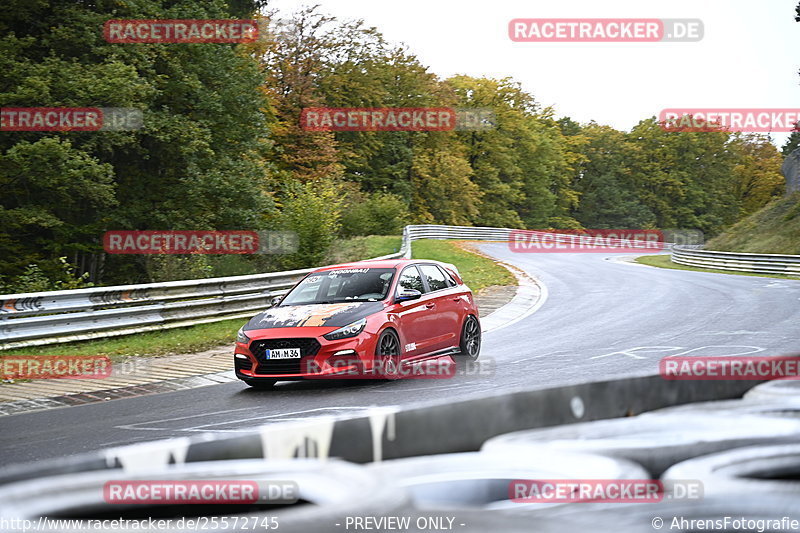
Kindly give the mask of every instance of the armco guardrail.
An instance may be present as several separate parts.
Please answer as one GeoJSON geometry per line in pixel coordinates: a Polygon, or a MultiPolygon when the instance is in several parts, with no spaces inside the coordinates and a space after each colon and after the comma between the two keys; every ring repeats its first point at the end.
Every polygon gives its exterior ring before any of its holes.
{"type": "Polygon", "coordinates": [[[671,259],[674,263],[688,266],[763,274],[779,274],[800,276],[800,255],[758,254],[753,254],[692,249],[682,246],[674,246],[672,252],[671,259]]]}

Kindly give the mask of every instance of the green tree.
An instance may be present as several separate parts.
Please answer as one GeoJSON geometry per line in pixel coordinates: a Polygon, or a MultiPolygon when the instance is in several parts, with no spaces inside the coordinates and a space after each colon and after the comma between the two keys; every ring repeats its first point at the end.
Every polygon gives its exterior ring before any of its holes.
{"type": "Polygon", "coordinates": [[[575,216],[585,228],[609,228],[628,229],[653,227],[656,218],[652,211],[642,202],[637,177],[630,167],[636,148],[630,143],[626,134],[615,129],[592,122],[583,128],[581,132],[587,142],[581,149],[584,159],[578,167],[578,177],[576,184],[580,197],[580,205],[575,211],[575,216]]]}
{"type": "Polygon", "coordinates": [[[785,191],[785,180],[780,171],[784,158],[767,136],[754,134],[734,136],[730,144],[737,157],[733,170],[734,179],[733,183],[736,196],[740,207],[739,218],[743,218],[760,209],[775,198],[781,197],[785,191]]]}
{"type": "Polygon", "coordinates": [[[276,227],[282,230],[296,232],[298,240],[298,251],[280,257],[282,267],[290,269],[306,268],[322,265],[325,257],[340,227],[342,190],[329,179],[311,183],[295,183],[289,188],[288,193],[276,222],[276,227]]]}
{"type": "Polygon", "coordinates": [[[358,191],[354,191],[347,197],[341,221],[341,235],[346,237],[358,235],[398,235],[402,233],[403,228],[410,220],[410,214],[405,201],[397,195],[383,192],[378,192],[371,195],[358,191]]]}
{"type": "Polygon", "coordinates": [[[541,109],[532,96],[522,90],[519,84],[511,79],[496,80],[484,78],[478,79],[465,76],[456,76],[445,81],[456,94],[459,107],[491,109],[495,117],[495,127],[478,131],[463,131],[458,134],[467,149],[467,157],[473,172],[473,180],[479,187],[482,195],[475,223],[483,225],[519,227],[540,227],[548,225],[570,226],[576,223],[568,212],[579,201],[571,183],[572,165],[577,161],[570,147],[571,140],[564,136],[550,109],[541,109]]]}
{"type": "Polygon", "coordinates": [[[280,190],[282,183],[307,182],[330,178],[338,178],[342,171],[341,158],[332,132],[304,132],[299,121],[303,108],[324,106],[325,102],[318,90],[318,78],[325,68],[326,58],[333,46],[327,29],[336,19],[318,13],[317,7],[308,7],[292,14],[291,18],[282,19],[273,14],[270,30],[273,38],[262,59],[265,74],[263,91],[268,95],[276,122],[272,128],[270,139],[276,149],[271,159],[278,171],[280,190]]]}
{"type": "Polygon", "coordinates": [[[418,223],[433,223],[453,225],[470,225],[478,214],[477,204],[480,193],[477,185],[470,180],[472,170],[450,133],[434,132],[428,136],[421,138],[421,143],[415,147],[415,154],[412,165],[411,174],[414,193],[412,200],[414,220],[418,223]],[[449,144],[449,149],[443,149],[443,143],[449,144]]]}
{"type": "Polygon", "coordinates": [[[59,258],[65,256],[74,259],[82,253],[91,253],[108,218],[108,212],[118,205],[111,165],[100,161],[74,146],[67,138],[42,137],[35,141],[21,140],[0,155],[0,188],[3,192],[0,204],[0,259],[4,275],[20,274],[35,264],[44,276],[56,276],[61,270],[59,258]]]}
{"type": "Polygon", "coordinates": [[[796,126],[795,131],[791,132],[789,137],[785,143],[782,148],[782,155],[787,156],[799,147],[800,147],[800,122],[796,126]]]}
{"type": "Polygon", "coordinates": [[[732,186],[735,155],[728,144],[730,134],[723,132],[668,132],[653,118],[639,122],[629,134],[630,140],[635,149],[631,164],[641,200],[656,217],[655,224],[657,228],[684,228],[699,229],[707,235],[715,235],[725,226],[734,222],[738,215],[738,203],[732,186]]]}
{"type": "Polygon", "coordinates": [[[0,270],[9,274],[20,273],[25,264],[42,262],[45,273],[62,253],[93,281],[118,282],[141,280],[146,270],[142,259],[129,256],[105,256],[100,247],[102,232],[108,229],[245,229],[262,227],[271,208],[269,169],[264,157],[268,151],[269,105],[260,87],[264,76],[245,46],[217,44],[111,44],[102,39],[102,24],[111,18],[128,19],[228,18],[254,12],[263,2],[211,0],[200,4],[186,0],[143,0],[131,4],[107,0],[88,2],[45,0],[32,1],[14,0],[0,12],[0,105],[4,107],[123,107],[143,110],[145,127],[137,131],[68,132],[5,132],[0,139],[0,183],[9,184],[13,193],[0,197],[0,212],[13,211],[20,221],[0,228],[0,270]],[[39,200],[20,192],[46,190],[42,200],[71,196],[43,210],[39,200]],[[67,176],[86,175],[65,186],[62,169],[67,176]],[[36,167],[43,162],[52,162],[56,167],[36,167]],[[86,191],[74,190],[86,184],[86,191]]]}

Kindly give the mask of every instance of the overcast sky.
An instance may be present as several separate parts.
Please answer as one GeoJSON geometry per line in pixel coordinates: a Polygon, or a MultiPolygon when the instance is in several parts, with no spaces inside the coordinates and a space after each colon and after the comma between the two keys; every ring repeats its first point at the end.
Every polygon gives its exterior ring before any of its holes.
{"type": "MultiPolygon", "coordinates": [[[[378,28],[390,41],[405,43],[431,71],[444,78],[456,74],[495,77],[512,76],[543,105],[554,107],[558,116],[567,115],[580,122],[594,120],[627,131],[641,119],[658,114],[663,108],[800,108],[800,23],[793,21],[798,0],[546,0],[272,0],[270,6],[285,15],[304,5],[320,4],[322,11],[346,19],[364,19],[367,24],[378,28]],[[704,22],[705,35],[702,41],[685,43],[516,43],[508,38],[507,25],[512,18],[699,18],[704,22]]],[[[775,134],[776,141],[781,145],[787,134],[775,134]]]]}

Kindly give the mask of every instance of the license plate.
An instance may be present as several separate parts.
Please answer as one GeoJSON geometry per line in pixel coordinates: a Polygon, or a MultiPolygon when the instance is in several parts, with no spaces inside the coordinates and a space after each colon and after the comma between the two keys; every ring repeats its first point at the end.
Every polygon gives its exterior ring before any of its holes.
{"type": "Polygon", "coordinates": [[[299,348],[287,348],[285,349],[267,349],[265,355],[266,359],[284,359],[301,358],[301,352],[299,348]]]}

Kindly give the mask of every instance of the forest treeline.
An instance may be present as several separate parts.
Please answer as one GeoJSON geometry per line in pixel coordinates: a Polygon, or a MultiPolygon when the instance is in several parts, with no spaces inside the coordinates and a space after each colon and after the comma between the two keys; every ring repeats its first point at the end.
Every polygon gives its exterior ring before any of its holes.
{"type": "MultiPolygon", "coordinates": [[[[140,0],[136,2],[61,0],[13,0],[0,13],[0,107],[124,107],[144,110],[144,128],[131,132],[0,132],[0,293],[239,274],[318,265],[337,240],[353,236],[398,234],[406,223],[430,223],[528,228],[690,228],[712,236],[783,193],[782,154],[764,135],[717,132],[668,132],[652,117],[644,118],[628,132],[592,122],[582,124],[544,107],[512,78],[494,79],[458,75],[445,79],[430,71],[407,47],[387,41],[378,30],[358,21],[338,20],[316,7],[293,13],[275,13],[261,0],[140,0]],[[106,230],[210,230],[286,230],[298,232],[300,247],[295,254],[277,256],[145,256],[104,254],[101,239],[106,230]],[[380,132],[312,132],[301,129],[300,112],[309,107],[439,107],[492,109],[496,127],[479,131],[380,132]],[[215,19],[255,17],[257,12],[264,30],[259,41],[245,44],[110,44],[103,39],[102,26],[109,19],[215,19]]],[[[783,151],[799,143],[795,133],[783,151]]]]}

